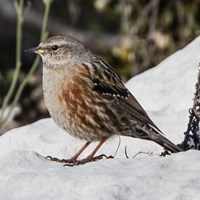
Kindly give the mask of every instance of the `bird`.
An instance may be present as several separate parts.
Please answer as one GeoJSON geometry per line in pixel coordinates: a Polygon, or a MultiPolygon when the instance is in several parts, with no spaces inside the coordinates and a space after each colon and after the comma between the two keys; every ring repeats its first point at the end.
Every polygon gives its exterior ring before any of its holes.
{"type": "Polygon", "coordinates": [[[112,66],[99,56],[94,53],[82,43],[70,35],[64,36],[53,36],[40,43],[37,47],[28,49],[27,52],[35,53],[41,56],[43,64],[43,76],[42,84],[45,103],[50,114],[56,124],[72,136],[87,141],[84,145],[74,156],[69,159],[61,159],[48,157],[54,161],[69,163],[72,165],[79,165],[102,158],[94,155],[106,140],[116,135],[120,136],[125,136],[147,140],[151,140],[160,145],[168,152],[173,153],[181,152],[182,149],[167,139],[161,130],[156,126],[131,92],[127,89],[121,76],[116,72],[112,66]],[[95,141],[99,141],[99,143],[89,156],[83,159],[78,159],[81,153],[88,147],[90,143],[95,141]]]}

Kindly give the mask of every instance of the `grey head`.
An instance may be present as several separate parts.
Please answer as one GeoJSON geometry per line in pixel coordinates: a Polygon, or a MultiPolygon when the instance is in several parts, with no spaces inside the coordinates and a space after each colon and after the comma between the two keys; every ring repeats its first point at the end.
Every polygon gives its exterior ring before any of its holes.
{"type": "Polygon", "coordinates": [[[71,66],[85,62],[89,62],[95,55],[91,53],[91,51],[87,48],[80,42],[74,38],[70,36],[66,35],[68,36],[55,36],[51,37],[44,41],[39,44],[38,47],[31,49],[27,50],[27,52],[33,52],[40,55],[43,61],[45,67],[51,68],[56,68],[66,66],[71,66]]]}

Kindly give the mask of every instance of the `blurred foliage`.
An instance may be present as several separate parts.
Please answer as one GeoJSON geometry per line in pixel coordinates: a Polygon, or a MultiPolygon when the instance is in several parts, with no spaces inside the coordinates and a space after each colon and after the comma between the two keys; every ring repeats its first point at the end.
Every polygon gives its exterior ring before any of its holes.
{"type": "MultiPolygon", "coordinates": [[[[84,36],[85,32],[100,33],[107,35],[111,38],[115,37],[118,38],[115,43],[108,48],[104,48],[101,41],[89,45],[95,52],[102,56],[123,76],[125,80],[156,65],[165,58],[177,50],[183,47],[200,34],[200,0],[187,0],[183,1],[179,0],[170,1],[166,0],[106,0],[61,0],[57,1],[55,0],[52,5],[50,18],[59,24],[71,27],[79,33],[84,36]]],[[[15,54],[15,34],[14,30],[16,21],[13,19],[9,21],[0,20],[0,41],[2,45],[0,47],[0,83],[1,87],[0,94],[0,105],[2,102],[3,98],[7,92],[14,72],[15,54]]],[[[26,110],[27,116],[23,117],[23,113],[16,118],[21,122],[26,123],[48,115],[43,107],[41,90],[40,86],[41,78],[41,69],[38,68],[34,75],[29,81],[27,86],[23,92],[22,97],[19,101],[19,105],[23,111],[26,110]]],[[[28,48],[38,44],[39,33],[32,28],[33,26],[27,22],[24,29],[23,49],[25,45],[28,48]]],[[[32,63],[33,57],[22,53],[22,69],[17,84],[20,85],[29,70],[30,63],[32,63]]],[[[26,10],[42,14],[44,12],[43,1],[26,0],[26,10]]],[[[5,1],[0,0],[0,6],[7,4],[12,0],[5,1]]],[[[54,27],[50,27],[55,34],[60,32],[54,27]]],[[[1,11],[0,16],[3,19],[11,19],[4,17],[1,11]]]]}
{"type": "Polygon", "coordinates": [[[121,40],[109,51],[105,50],[100,44],[98,48],[98,53],[105,56],[106,59],[127,79],[134,75],[154,66],[166,57],[178,49],[183,47],[197,36],[200,31],[199,25],[200,15],[200,0],[183,1],[177,0],[172,1],[162,0],[117,0],[93,0],[95,1],[87,0],[83,1],[79,0],[63,0],[54,2],[54,8],[52,11],[52,16],[59,19],[63,22],[79,29],[95,32],[103,32],[115,34],[119,34],[121,36],[121,40]]]}

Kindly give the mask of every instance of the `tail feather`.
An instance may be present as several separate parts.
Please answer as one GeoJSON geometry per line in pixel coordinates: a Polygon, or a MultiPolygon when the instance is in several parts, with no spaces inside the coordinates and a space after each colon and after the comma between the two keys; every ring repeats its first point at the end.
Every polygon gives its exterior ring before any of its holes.
{"type": "Polygon", "coordinates": [[[164,136],[160,135],[159,138],[159,140],[153,140],[160,145],[166,149],[164,150],[170,151],[172,153],[177,153],[183,151],[181,148],[176,145],[166,138],[164,136]]]}
{"type": "Polygon", "coordinates": [[[172,153],[177,153],[183,151],[182,149],[173,143],[168,139],[166,138],[162,132],[158,129],[158,130],[154,128],[152,130],[152,126],[150,129],[148,126],[141,127],[137,126],[137,130],[140,131],[140,135],[139,133],[138,138],[149,140],[151,140],[162,146],[166,150],[171,152],[172,153]]]}
{"type": "Polygon", "coordinates": [[[156,127],[158,126],[152,127],[152,125],[148,125],[152,128],[153,128],[153,130],[154,134],[152,136],[152,133],[150,134],[147,133],[150,138],[151,139],[163,147],[164,147],[164,149],[171,152],[172,153],[177,153],[183,151],[182,149],[173,143],[168,139],[165,137],[161,130],[156,127]],[[150,137],[153,136],[153,138],[150,137]]]}

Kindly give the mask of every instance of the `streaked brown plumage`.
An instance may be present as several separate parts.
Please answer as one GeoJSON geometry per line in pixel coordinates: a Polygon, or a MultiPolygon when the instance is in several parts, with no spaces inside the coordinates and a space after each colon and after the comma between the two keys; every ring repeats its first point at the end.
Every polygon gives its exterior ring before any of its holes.
{"type": "Polygon", "coordinates": [[[93,157],[96,152],[106,139],[114,135],[121,135],[139,138],[148,140],[152,140],[162,146],[167,150],[174,153],[182,150],[164,137],[162,133],[152,121],[144,110],[132,94],[128,90],[125,86],[121,78],[108,63],[94,54],[81,43],[75,39],[69,36],[56,36],[48,39],[35,48],[30,50],[35,52],[41,55],[43,62],[43,88],[45,101],[51,116],[58,125],[73,136],[87,141],[86,145],[70,161],[76,163],[85,163],[77,161],[77,158],[84,149],[93,141],[101,141],[99,146],[89,157],[93,157]]]}

